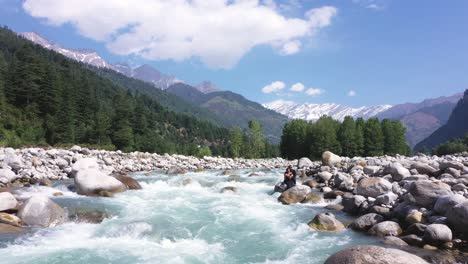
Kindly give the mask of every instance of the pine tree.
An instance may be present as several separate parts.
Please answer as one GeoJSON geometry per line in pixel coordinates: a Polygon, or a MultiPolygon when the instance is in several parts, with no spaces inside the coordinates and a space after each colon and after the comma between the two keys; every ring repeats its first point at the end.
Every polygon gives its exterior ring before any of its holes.
{"type": "Polygon", "coordinates": [[[265,140],[263,137],[263,129],[261,125],[258,121],[252,120],[250,120],[248,126],[249,124],[249,144],[251,147],[251,153],[250,153],[252,158],[259,158],[264,156],[265,152],[265,140]]]}
{"type": "Polygon", "coordinates": [[[340,143],[342,149],[342,153],[341,154],[348,157],[352,157],[359,154],[357,154],[356,133],[356,127],[353,118],[349,116],[346,116],[338,131],[338,135],[337,136],[340,143]]]}
{"type": "Polygon", "coordinates": [[[355,122],[355,135],[354,142],[355,140],[356,149],[355,156],[363,156],[364,154],[364,134],[365,122],[363,118],[357,118],[355,122]]]}
{"type": "Polygon", "coordinates": [[[316,123],[309,126],[308,134],[309,156],[313,159],[320,159],[324,151],[331,151],[335,153],[341,153],[341,147],[336,135],[337,131],[337,121],[333,120],[332,118],[327,116],[322,116],[316,123]]]}
{"type": "Polygon", "coordinates": [[[384,136],[380,124],[379,120],[376,118],[371,118],[366,121],[364,132],[364,154],[367,156],[380,156],[384,154],[384,136]]]}
{"type": "Polygon", "coordinates": [[[381,122],[381,126],[384,138],[384,153],[388,155],[394,155],[398,153],[397,146],[396,137],[393,124],[389,119],[385,119],[381,122]]]}
{"type": "Polygon", "coordinates": [[[285,124],[281,138],[280,148],[281,152],[281,156],[290,159],[295,159],[307,156],[308,152],[307,145],[307,130],[309,125],[306,121],[300,120],[294,120],[290,122],[285,124]]]}
{"type": "Polygon", "coordinates": [[[230,152],[232,157],[240,157],[241,155],[242,148],[243,142],[243,135],[242,131],[240,127],[236,126],[230,130],[230,136],[229,134],[230,142],[230,152]]]}

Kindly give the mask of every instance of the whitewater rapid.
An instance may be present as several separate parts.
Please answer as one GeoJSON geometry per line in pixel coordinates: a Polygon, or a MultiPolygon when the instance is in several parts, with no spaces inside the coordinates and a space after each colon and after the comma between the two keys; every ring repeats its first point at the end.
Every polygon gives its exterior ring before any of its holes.
{"type": "MultiPolygon", "coordinates": [[[[326,210],[322,208],[327,203],[311,204],[283,205],[277,202],[277,195],[269,195],[274,185],[282,176],[280,171],[269,171],[257,172],[261,176],[247,177],[252,172],[246,170],[232,172],[241,176],[239,182],[228,181],[228,176],[221,176],[221,171],[213,171],[187,174],[178,176],[168,176],[161,172],[153,172],[149,174],[138,173],[133,175],[142,184],[143,190],[128,191],[111,198],[101,198],[80,196],[68,190],[64,183],[59,183],[52,187],[36,186],[19,191],[22,198],[26,198],[35,193],[41,193],[49,196],[62,206],[68,208],[90,208],[105,211],[112,216],[99,224],[79,223],[72,222],[52,228],[34,230],[15,238],[0,237],[0,263],[199,263],[323,263],[326,258],[336,251],[356,244],[377,244],[376,239],[348,230],[333,233],[312,231],[306,224],[318,213],[326,210]],[[222,187],[232,186],[237,188],[237,192],[220,192],[222,187]],[[52,196],[59,190],[64,196],[56,197],[52,196]]],[[[351,221],[344,214],[336,213],[337,217],[344,222],[351,221]]]]}

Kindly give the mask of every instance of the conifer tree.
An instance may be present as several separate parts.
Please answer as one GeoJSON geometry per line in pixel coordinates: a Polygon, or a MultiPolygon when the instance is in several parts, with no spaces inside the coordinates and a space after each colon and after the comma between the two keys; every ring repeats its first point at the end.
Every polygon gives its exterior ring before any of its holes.
{"type": "Polygon", "coordinates": [[[338,131],[338,139],[340,143],[342,151],[342,156],[352,157],[357,154],[356,137],[356,127],[353,118],[349,116],[346,116],[338,131]]]}
{"type": "Polygon", "coordinates": [[[364,132],[364,154],[367,156],[380,156],[384,154],[384,136],[380,124],[379,120],[376,118],[371,118],[366,121],[364,132]]]}

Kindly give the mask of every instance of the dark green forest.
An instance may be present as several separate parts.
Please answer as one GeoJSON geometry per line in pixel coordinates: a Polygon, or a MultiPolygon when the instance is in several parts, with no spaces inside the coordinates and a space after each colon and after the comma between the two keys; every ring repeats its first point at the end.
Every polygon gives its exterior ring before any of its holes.
{"type": "Polygon", "coordinates": [[[405,154],[409,154],[410,150],[405,137],[405,127],[398,121],[391,121],[387,119],[380,121],[376,118],[365,120],[359,117],[355,120],[351,117],[346,117],[342,123],[327,116],[323,116],[317,122],[313,123],[301,120],[294,120],[286,124],[283,130],[280,147],[282,157],[293,159],[304,157],[308,157],[312,159],[320,159],[323,152],[328,150],[340,155],[349,157],[360,156],[371,156],[405,154]]]}
{"type": "MultiPolygon", "coordinates": [[[[188,114],[176,113],[163,106],[152,96],[135,88],[128,89],[109,79],[90,66],[79,63],[27,41],[7,28],[0,28],[0,145],[15,147],[36,145],[51,146],[65,146],[76,144],[105,149],[120,149],[126,151],[135,150],[162,153],[175,153],[200,156],[207,155],[261,157],[274,154],[274,146],[270,152],[262,136],[258,138],[252,128],[241,131],[244,145],[259,141],[265,146],[260,152],[252,153],[242,152],[234,153],[230,142],[231,134],[228,129],[219,127],[208,121],[198,119],[188,114]]],[[[187,112],[193,110],[188,107],[187,112]]]]}
{"type": "MultiPolygon", "coordinates": [[[[468,151],[468,133],[466,133],[464,137],[452,139],[444,143],[439,145],[432,150],[432,154],[440,156],[445,155],[457,153],[466,152],[468,151]]],[[[426,149],[422,149],[421,152],[428,153],[430,152],[426,149]]]]}

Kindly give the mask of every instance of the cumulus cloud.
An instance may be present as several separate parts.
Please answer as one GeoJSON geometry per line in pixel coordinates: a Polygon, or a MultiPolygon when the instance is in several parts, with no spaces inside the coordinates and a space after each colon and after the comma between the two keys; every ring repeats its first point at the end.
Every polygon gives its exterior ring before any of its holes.
{"type": "Polygon", "coordinates": [[[348,96],[352,96],[350,97],[356,96],[356,94],[357,94],[355,90],[349,90],[348,92],[348,96]]]}
{"type": "Polygon", "coordinates": [[[302,83],[298,82],[291,86],[290,90],[296,92],[302,92],[305,88],[305,87],[302,83]]]}
{"type": "Polygon", "coordinates": [[[270,84],[262,88],[262,92],[266,94],[274,92],[276,92],[285,88],[285,83],[281,81],[275,81],[270,84]]]}
{"type": "Polygon", "coordinates": [[[301,47],[300,39],[313,37],[320,29],[331,24],[332,19],[337,13],[337,9],[329,5],[308,10],[303,17],[286,17],[276,8],[274,1],[243,0],[135,0],[131,1],[115,0],[24,0],[23,9],[33,17],[44,19],[46,23],[57,26],[69,24],[76,28],[81,35],[104,43],[111,52],[121,55],[136,55],[149,60],[169,60],[180,61],[198,57],[204,64],[214,68],[231,68],[248,52],[254,47],[267,44],[285,55],[297,53],[301,47]]]}
{"type": "Polygon", "coordinates": [[[304,92],[308,95],[312,96],[316,96],[321,94],[324,93],[324,90],[317,88],[310,88],[308,89],[304,92]]]}

